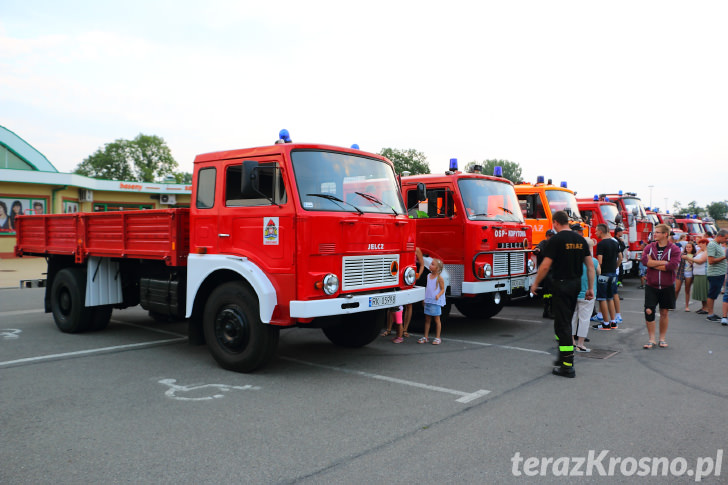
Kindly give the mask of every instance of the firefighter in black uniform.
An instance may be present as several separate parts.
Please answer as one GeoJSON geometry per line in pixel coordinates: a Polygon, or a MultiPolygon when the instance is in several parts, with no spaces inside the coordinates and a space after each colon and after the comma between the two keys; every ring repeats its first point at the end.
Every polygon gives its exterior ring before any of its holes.
{"type": "Polygon", "coordinates": [[[586,299],[594,299],[593,287],[595,272],[589,247],[585,239],[580,235],[570,230],[568,215],[563,211],[558,211],[553,216],[553,225],[558,234],[551,237],[544,251],[544,258],[530,292],[537,295],[539,284],[550,270],[552,278],[551,285],[551,291],[553,295],[552,310],[554,317],[554,327],[556,336],[559,342],[559,356],[558,365],[553,370],[553,374],[565,377],[575,377],[573,362],[574,349],[571,323],[581,285],[581,278],[584,263],[587,267],[588,287],[586,294],[586,299]]]}

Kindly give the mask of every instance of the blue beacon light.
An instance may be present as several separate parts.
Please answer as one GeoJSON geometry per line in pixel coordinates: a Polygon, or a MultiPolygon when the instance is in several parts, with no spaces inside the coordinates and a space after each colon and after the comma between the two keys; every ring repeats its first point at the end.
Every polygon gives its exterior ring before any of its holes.
{"type": "Polygon", "coordinates": [[[281,129],[279,133],[279,139],[283,140],[286,143],[292,143],[292,141],[290,137],[290,135],[287,129],[281,129]]]}
{"type": "Polygon", "coordinates": [[[449,170],[452,171],[457,171],[458,169],[458,167],[457,158],[451,158],[450,161],[449,170]]]}
{"type": "Polygon", "coordinates": [[[619,190],[618,195],[621,197],[623,195],[623,191],[621,190],[619,190]]]}
{"type": "Polygon", "coordinates": [[[593,201],[598,201],[599,199],[599,197],[596,193],[593,198],[593,201]]]}
{"type": "Polygon", "coordinates": [[[544,183],[545,181],[545,177],[543,175],[539,175],[538,177],[537,175],[537,183],[544,183]]]}
{"type": "Polygon", "coordinates": [[[568,188],[567,183],[566,181],[561,181],[560,186],[563,188],[568,188]]]}
{"type": "Polygon", "coordinates": [[[355,149],[359,150],[360,148],[358,144],[355,143],[351,145],[352,150],[353,149],[355,149]]]}
{"type": "Polygon", "coordinates": [[[503,171],[502,166],[495,166],[494,169],[494,176],[498,177],[502,177],[503,175],[503,171]]]}

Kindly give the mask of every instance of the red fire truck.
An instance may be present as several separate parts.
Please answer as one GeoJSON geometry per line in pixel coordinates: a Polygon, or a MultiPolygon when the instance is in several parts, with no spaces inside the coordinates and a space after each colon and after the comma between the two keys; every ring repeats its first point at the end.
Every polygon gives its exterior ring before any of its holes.
{"type": "Polygon", "coordinates": [[[364,346],[374,340],[385,323],[386,308],[423,300],[424,288],[415,288],[415,226],[407,216],[391,162],[380,156],[353,149],[313,144],[293,144],[284,129],[278,143],[268,146],[197,155],[194,163],[192,208],[104,213],[84,213],[18,217],[16,255],[45,256],[48,260],[48,280],[44,310],[51,312],[60,331],[73,333],[106,328],[113,309],[140,305],[155,316],[188,317],[191,341],[206,342],[215,360],[224,368],[246,373],[262,366],[274,355],[281,327],[321,328],[332,343],[350,347],[364,346]],[[369,179],[376,188],[377,196],[366,191],[369,179]]]}
{"type": "MultiPolygon", "coordinates": [[[[606,224],[613,237],[616,226],[623,224],[622,217],[615,203],[604,200],[595,195],[593,199],[581,198],[577,199],[580,213],[586,223],[589,224],[591,234],[595,233],[597,225],[602,224],[606,224]]],[[[627,274],[632,270],[633,265],[631,259],[623,262],[622,267],[627,274]]],[[[623,234],[622,239],[626,238],[623,234]]],[[[593,252],[597,251],[594,247],[593,252]]]]}
{"type": "Polygon", "coordinates": [[[535,274],[536,265],[531,248],[531,228],[524,222],[512,183],[500,176],[489,176],[457,171],[457,159],[452,159],[449,171],[442,175],[426,175],[406,176],[402,177],[402,192],[411,216],[416,223],[417,244],[425,257],[426,267],[433,257],[444,262],[443,274],[447,287],[446,292],[448,303],[454,303],[460,312],[467,316],[477,318],[490,318],[501,310],[506,299],[527,295],[535,274]],[[426,200],[420,198],[423,184],[426,189],[426,200]]]}
{"type": "Polygon", "coordinates": [[[653,229],[653,222],[648,218],[644,207],[641,201],[636,195],[636,193],[628,192],[624,193],[620,190],[617,194],[603,194],[597,195],[598,199],[614,202],[621,214],[625,229],[627,240],[628,249],[630,253],[630,260],[633,262],[632,273],[636,274],[642,254],[643,242],[645,246],[650,242],[653,229]]]}
{"type": "Polygon", "coordinates": [[[658,224],[665,224],[669,226],[674,234],[680,234],[684,232],[677,224],[674,216],[670,215],[669,212],[665,213],[660,212],[658,207],[651,211],[649,207],[645,209],[647,216],[653,224],[653,229],[658,224]]]}
{"type": "Polygon", "coordinates": [[[567,188],[567,182],[562,181],[560,186],[555,186],[550,179],[544,184],[545,176],[538,176],[536,184],[521,182],[514,187],[526,222],[533,230],[533,244],[536,245],[545,238],[546,231],[553,228],[552,217],[555,212],[562,210],[568,214],[570,226],[577,223],[584,229],[583,234],[587,238],[589,234],[589,225],[584,223],[573,191],[567,188]]]}
{"type": "Polygon", "coordinates": [[[705,228],[703,227],[702,220],[698,219],[697,215],[689,215],[675,215],[675,221],[678,227],[684,232],[688,234],[688,240],[695,241],[705,237],[705,228]]]}

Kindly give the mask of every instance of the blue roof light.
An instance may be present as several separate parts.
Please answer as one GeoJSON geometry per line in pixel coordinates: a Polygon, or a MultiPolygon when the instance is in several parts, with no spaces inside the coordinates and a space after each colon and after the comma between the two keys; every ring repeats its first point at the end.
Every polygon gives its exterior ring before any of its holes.
{"type": "Polygon", "coordinates": [[[450,161],[449,170],[452,171],[457,171],[458,169],[458,167],[457,158],[451,158],[450,161]]]}
{"type": "Polygon", "coordinates": [[[283,140],[286,143],[292,143],[292,141],[290,137],[290,135],[287,129],[281,129],[279,133],[279,139],[283,140]]]}
{"type": "Polygon", "coordinates": [[[599,197],[596,193],[593,198],[593,201],[598,201],[599,199],[599,197]]]}
{"type": "Polygon", "coordinates": [[[544,183],[545,181],[545,177],[543,175],[539,175],[538,177],[537,175],[537,183],[544,183]]]}
{"type": "Polygon", "coordinates": [[[356,149],[358,150],[360,149],[359,145],[355,143],[356,144],[352,144],[351,147],[352,149],[356,149]]]}
{"type": "Polygon", "coordinates": [[[566,181],[561,181],[560,186],[563,188],[568,188],[567,183],[566,181]]]}
{"type": "Polygon", "coordinates": [[[623,195],[623,191],[621,190],[619,190],[618,195],[621,197],[623,195]]]}
{"type": "Polygon", "coordinates": [[[503,170],[502,166],[495,166],[493,175],[497,177],[502,177],[503,175],[503,170]]]}

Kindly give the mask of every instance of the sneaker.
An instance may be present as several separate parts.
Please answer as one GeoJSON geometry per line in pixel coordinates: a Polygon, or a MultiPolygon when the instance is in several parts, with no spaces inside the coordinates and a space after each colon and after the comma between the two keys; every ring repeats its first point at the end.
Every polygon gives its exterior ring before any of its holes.
{"type": "Polygon", "coordinates": [[[638,289],[644,289],[645,287],[644,285],[640,285],[639,287],[638,285],[638,289]]]}
{"type": "Polygon", "coordinates": [[[614,330],[617,329],[618,329],[618,323],[615,321],[614,321],[610,323],[610,328],[614,330]]]}
{"type": "Polygon", "coordinates": [[[611,330],[611,328],[610,324],[595,324],[597,325],[592,325],[592,328],[596,330],[611,330]]]}
{"type": "Polygon", "coordinates": [[[702,309],[700,309],[696,311],[696,314],[699,314],[704,315],[708,313],[708,312],[702,309]]]}
{"type": "Polygon", "coordinates": [[[621,316],[617,316],[616,318],[616,322],[619,324],[623,322],[623,320],[621,316]]]}
{"type": "Polygon", "coordinates": [[[575,371],[573,368],[569,367],[561,366],[553,367],[552,374],[559,376],[570,378],[574,378],[575,376],[575,371]]]}
{"type": "Polygon", "coordinates": [[[720,322],[722,318],[714,314],[707,317],[706,316],[706,320],[713,322],[720,322]]]}
{"type": "Polygon", "coordinates": [[[604,320],[597,315],[595,315],[591,317],[590,321],[597,322],[603,322],[604,320]]]}
{"type": "Polygon", "coordinates": [[[591,351],[591,349],[584,347],[575,346],[575,351],[578,353],[587,353],[591,351]]]}
{"type": "Polygon", "coordinates": [[[721,320],[721,324],[724,326],[728,326],[728,318],[724,317],[721,320]]]}
{"type": "Polygon", "coordinates": [[[391,341],[395,344],[399,344],[403,342],[405,340],[401,337],[398,337],[394,339],[391,341]]]}

